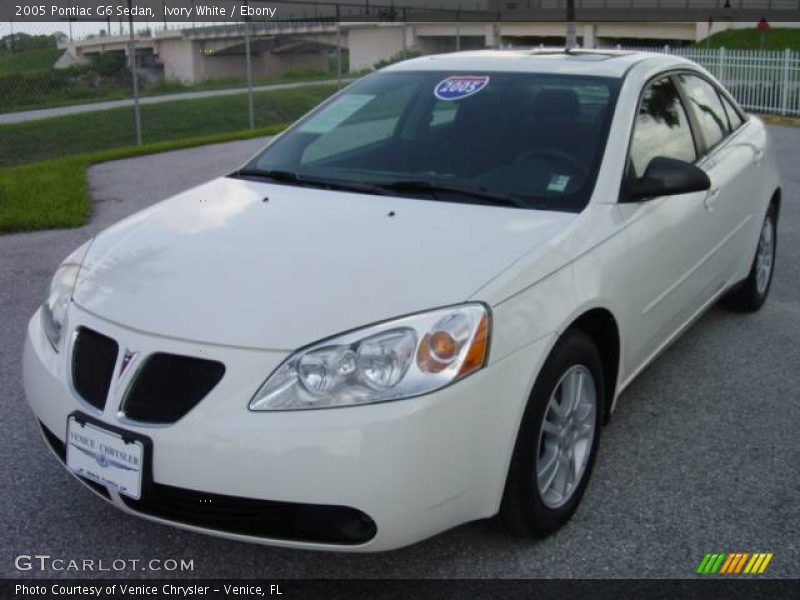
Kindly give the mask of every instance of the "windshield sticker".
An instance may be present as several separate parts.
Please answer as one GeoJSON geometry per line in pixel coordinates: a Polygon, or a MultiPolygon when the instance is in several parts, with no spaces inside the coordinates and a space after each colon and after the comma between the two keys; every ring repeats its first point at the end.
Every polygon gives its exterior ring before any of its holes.
{"type": "Polygon", "coordinates": [[[570,177],[566,175],[562,175],[554,174],[551,179],[547,187],[548,191],[560,192],[564,192],[569,182],[570,177]]]}
{"type": "Polygon", "coordinates": [[[434,94],[438,99],[448,101],[458,100],[475,94],[484,89],[488,84],[490,80],[490,76],[473,76],[458,75],[451,76],[437,83],[434,90],[434,94]]]}
{"type": "Polygon", "coordinates": [[[360,94],[348,94],[339,98],[305,123],[299,129],[300,132],[322,134],[327,133],[340,124],[364,106],[375,97],[374,95],[360,94]]]}

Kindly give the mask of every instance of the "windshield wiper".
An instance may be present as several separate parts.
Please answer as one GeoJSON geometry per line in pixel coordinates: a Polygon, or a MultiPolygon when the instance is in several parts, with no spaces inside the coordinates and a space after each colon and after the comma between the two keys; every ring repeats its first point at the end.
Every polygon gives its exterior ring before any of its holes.
{"type": "Polygon", "coordinates": [[[268,180],[295,185],[379,195],[388,195],[392,192],[427,193],[437,198],[439,193],[450,193],[487,201],[493,204],[497,204],[519,208],[532,208],[532,205],[515,196],[497,193],[486,190],[442,184],[421,180],[401,180],[385,183],[365,183],[310,177],[286,170],[258,169],[243,168],[230,175],[236,177],[249,177],[268,180]]]}
{"type": "Polygon", "coordinates": [[[339,191],[350,191],[362,193],[381,195],[387,195],[388,191],[381,186],[363,183],[338,180],[332,180],[302,175],[289,171],[279,170],[241,169],[230,175],[234,177],[250,177],[303,186],[314,187],[339,191]]]}
{"type": "Polygon", "coordinates": [[[530,205],[523,200],[515,196],[491,192],[487,190],[442,184],[421,180],[401,180],[393,182],[380,184],[380,187],[389,190],[400,192],[427,192],[438,198],[437,193],[450,193],[467,196],[481,200],[487,200],[494,204],[498,204],[520,208],[530,208],[530,205]]]}
{"type": "Polygon", "coordinates": [[[265,179],[288,183],[298,183],[299,179],[297,174],[290,171],[278,170],[270,170],[246,168],[242,168],[230,174],[231,177],[246,177],[261,179],[265,179]]]}

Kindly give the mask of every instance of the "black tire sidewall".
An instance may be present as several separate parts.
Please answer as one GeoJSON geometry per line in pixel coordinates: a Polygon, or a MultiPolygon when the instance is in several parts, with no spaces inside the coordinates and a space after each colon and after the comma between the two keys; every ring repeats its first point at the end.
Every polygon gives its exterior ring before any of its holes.
{"type": "Polygon", "coordinates": [[[778,213],[776,205],[772,203],[760,225],[757,241],[751,264],[750,270],[747,277],[731,289],[722,300],[722,306],[732,310],[742,312],[754,312],[759,310],[765,302],[769,294],[774,276],[775,266],[777,259],[777,246],[778,242],[777,235],[778,213]],[[771,222],[773,238],[773,260],[770,275],[765,289],[762,294],[758,291],[757,280],[757,265],[758,253],[763,226],[768,218],[771,222]]]}
{"type": "Polygon", "coordinates": [[[510,468],[501,514],[509,529],[520,535],[528,534],[536,537],[546,535],[561,527],[574,513],[588,484],[596,457],[605,411],[605,386],[602,364],[597,348],[590,338],[580,331],[570,330],[561,337],[547,359],[538,376],[523,415],[510,468]],[[581,365],[587,368],[594,379],[597,397],[595,432],[588,461],[579,484],[569,500],[562,507],[550,508],[544,504],[536,482],[537,462],[540,429],[552,393],[565,372],[574,365],[581,365]]]}
{"type": "Polygon", "coordinates": [[[769,220],[772,230],[772,242],[773,246],[772,250],[773,254],[771,267],[768,281],[763,293],[758,293],[757,280],[757,271],[756,266],[759,246],[757,246],[751,269],[750,279],[754,296],[759,306],[763,304],[768,296],[771,287],[775,269],[775,264],[777,256],[777,223],[775,206],[771,205],[766,214],[759,233],[759,244],[760,246],[761,232],[764,224],[769,220]]]}

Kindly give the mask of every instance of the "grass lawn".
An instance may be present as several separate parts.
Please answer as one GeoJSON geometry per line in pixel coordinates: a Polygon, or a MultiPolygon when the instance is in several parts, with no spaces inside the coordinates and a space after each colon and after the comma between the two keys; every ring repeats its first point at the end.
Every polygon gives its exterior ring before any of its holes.
{"type": "Polygon", "coordinates": [[[51,69],[53,64],[64,51],[56,48],[45,48],[43,49],[31,50],[19,52],[0,53],[0,76],[30,72],[47,71],[51,69]]]}
{"type": "MultiPolygon", "coordinates": [[[[746,29],[733,29],[719,32],[711,36],[706,40],[702,40],[693,45],[698,49],[711,48],[742,49],[757,50],[761,48],[760,41],[761,34],[756,28],[754,23],[752,28],[746,29]]],[[[766,33],[764,50],[782,50],[789,48],[796,51],[800,50],[800,29],[774,27],[766,33]]]]}
{"type": "Polygon", "coordinates": [[[86,171],[93,164],[154,153],[202,145],[276,134],[286,127],[282,123],[259,129],[190,138],[181,140],[77,155],[20,166],[0,169],[0,232],[27,231],[54,228],[77,227],[85,223],[91,211],[91,203],[86,180],[86,171]]]}
{"type": "MultiPolygon", "coordinates": [[[[0,126],[0,168],[21,165],[42,160],[130,146],[135,143],[133,107],[126,107],[0,126]]],[[[161,103],[141,107],[143,139],[144,144],[244,130],[248,127],[247,95],[243,94],[161,103]]],[[[288,89],[257,93],[254,98],[256,128],[294,121],[337,90],[335,85],[315,85],[294,89],[288,89]]]]}
{"type": "MultiPolygon", "coordinates": [[[[111,81],[97,87],[90,87],[79,83],[56,85],[44,75],[50,68],[44,68],[35,75],[40,78],[27,86],[23,95],[6,98],[0,92],[0,113],[6,113],[114,100],[128,99],[132,98],[132,88],[130,83],[111,81]]],[[[140,89],[141,96],[155,96],[186,92],[240,88],[246,87],[246,80],[239,78],[228,78],[211,80],[189,85],[176,82],[163,82],[140,89]]],[[[253,79],[254,86],[329,80],[335,79],[337,75],[309,70],[294,70],[279,76],[253,79]]],[[[2,68],[3,55],[0,59],[0,78],[3,74],[2,68]]]]}

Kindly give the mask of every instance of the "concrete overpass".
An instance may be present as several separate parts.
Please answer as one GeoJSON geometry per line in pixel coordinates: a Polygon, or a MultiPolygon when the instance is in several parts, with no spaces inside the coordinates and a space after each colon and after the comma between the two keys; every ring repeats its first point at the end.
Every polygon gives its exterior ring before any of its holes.
{"type": "MultiPolygon", "coordinates": [[[[351,69],[370,68],[378,59],[392,56],[403,50],[417,48],[424,54],[486,47],[552,45],[563,44],[565,27],[563,22],[529,22],[505,21],[488,23],[465,22],[459,23],[412,23],[348,24],[348,39],[351,69]]],[[[702,36],[708,25],[691,22],[673,22],[669,23],[649,22],[598,22],[578,24],[578,40],[583,47],[592,48],[598,45],[611,45],[624,40],[628,43],[682,45],[694,42],[702,36]]]]}
{"type": "MultiPolygon", "coordinates": [[[[395,21],[343,22],[338,29],[333,21],[250,23],[253,73],[255,77],[270,77],[298,68],[327,71],[329,54],[336,48],[337,38],[348,51],[350,70],[370,69],[379,60],[390,58],[402,51],[416,49],[425,54],[486,47],[552,45],[563,44],[564,24],[552,21],[527,22],[513,20],[498,22],[463,21],[459,22],[399,22],[395,21]]],[[[152,35],[136,35],[137,59],[139,66],[163,70],[164,79],[192,83],[211,79],[241,77],[245,75],[245,50],[244,27],[241,23],[219,26],[160,31],[152,35]]],[[[649,45],[680,45],[697,41],[708,34],[708,21],[636,22],[596,20],[578,23],[577,32],[580,45],[589,48],[619,43],[649,45]]],[[[62,64],[84,61],[93,54],[108,52],[123,52],[129,56],[129,38],[125,36],[91,38],[71,43],[62,64]]],[[[738,26],[753,27],[753,23],[722,22],[715,22],[712,31],[738,26]]],[[[628,0],[603,0],[609,2],[628,0]]]]}
{"type": "MultiPolygon", "coordinates": [[[[211,79],[245,77],[245,38],[243,24],[234,24],[226,26],[203,27],[158,31],[151,35],[135,34],[137,64],[141,67],[163,69],[164,79],[190,84],[211,79]]],[[[332,23],[253,23],[251,27],[251,52],[254,77],[267,77],[281,74],[289,70],[302,68],[323,71],[327,70],[329,53],[336,48],[336,26],[332,23]]],[[[65,55],[56,66],[85,63],[92,55],[112,52],[124,53],[130,63],[130,35],[100,36],[72,42],[67,46],[65,55]]]]}

